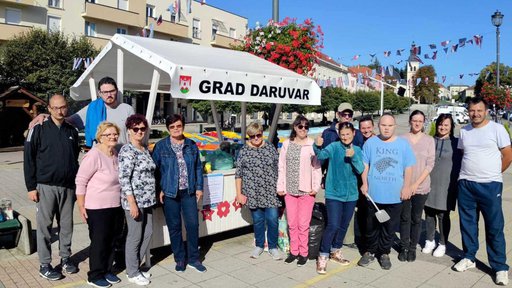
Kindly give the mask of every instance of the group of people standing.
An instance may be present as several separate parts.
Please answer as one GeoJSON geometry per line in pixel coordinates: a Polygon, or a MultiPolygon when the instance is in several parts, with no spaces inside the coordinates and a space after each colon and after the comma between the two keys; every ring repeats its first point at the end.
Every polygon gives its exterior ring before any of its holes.
{"type": "MultiPolygon", "coordinates": [[[[435,137],[424,134],[425,116],[420,110],[413,111],[409,116],[410,132],[399,137],[395,135],[396,122],[393,115],[385,114],[379,119],[377,136],[373,132],[373,119],[364,117],[359,120],[359,130],[352,125],[353,109],[349,103],[342,103],[338,110],[339,120],[315,140],[308,137],[309,120],[300,114],[293,123],[291,133],[279,152],[263,139],[263,126],[255,121],[247,127],[248,142],[242,148],[236,161],[236,202],[249,207],[253,220],[256,246],[250,256],[257,259],[263,252],[266,238],[270,256],[276,260],[284,259],[277,248],[279,210],[284,204],[289,230],[290,252],[283,261],[303,266],[308,262],[309,229],[316,194],[324,187],[328,222],[322,238],[316,269],[319,274],[326,274],[328,259],[347,266],[350,262],[342,253],[343,241],[355,211],[359,235],[359,248],[363,254],[357,265],[367,266],[377,258],[382,269],[391,269],[390,253],[396,230],[400,231],[399,261],[415,262],[423,211],[425,211],[426,239],[422,252],[438,257],[445,255],[450,227],[450,213],[458,202],[464,254],[464,258],[453,267],[457,271],[464,271],[475,266],[475,255],[478,248],[478,219],[481,212],[485,222],[489,263],[496,273],[495,283],[505,285],[508,281],[501,203],[502,175],[512,161],[509,136],[502,126],[487,119],[487,103],[479,97],[470,100],[469,111],[472,123],[461,129],[460,139],[454,138],[454,122],[450,114],[443,114],[437,119],[435,137]],[[379,210],[389,214],[389,220],[384,221],[374,215],[379,210]],[[435,240],[436,225],[441,235],[437,246],[435,240]]],[[[159,141],[151,155],[146,146],[149,126],[144,116],[135,113],[129,105],[118,103],[118,88],[113,78],[105,77],[98,84],[100,98],[67,119],[67,101],[60,95],[51,96],[49,103],[49,114],[37,116],[25,142],[25,179],[29,198],[37,203],[37,246],[40,262],[40,276],[50,280],[62,279],[61,272],[76,273],[79,267],[70,259],[73,224],[73,210],[75,198],[82,218],[88,225],[90,241],[88,283],[96,287],[107,287],[121,281],[113,272],[114,252],[123,228],[127,227],[125,247],[127,281],[140,285],[149,285],[151,274],[140,265],[149,263],[149,246],[152,234],[153,208],[157,202],[162,203],[176,264],[175,270],[182,273],[188,266],[200,272],[206,271],[199,258],[197,207],[203,193],[203,169],[198,148],[193,141],[183,136],[185,121],[179,114],[168,117],[165,124],[171,135],[159,141]],[[54,216],[59,224],[59,246],[62,270],[55,269],[51,264],[51,230],[54,216]],[[78,166],[79,149],[78,136],[75,128],[85,128],[87,141],[93,146],[78,166]],[[187,234],[187,246],[182,239],[182,221],[187,234]]]]}
{"type": "Polygon", "coordinates": [[[71,247],[73,228],[73,208],[76,201],[81,219],[88,224],[90,237],[88,284],[97,287],[108,287],[122,280],[113,272],[114,252],[124,246],[127,280],[138,285],[146,285],[150,283],[151,274],[147,271],[150,260],[149,248],[152,234],[153,208],[157,202],[162,203],[178,273],[189,267],[201,272],[206,272],[206,268],[201,262],[199,257],[197,203],[202,196],[203,182],[202,167],[198,147],[183,135],[185,122],[181,115],[174,115],[167,118],[166,123],[170,135],[157,143],[151,155],[146,145],[149,128],[148,123],[144,116],[133,112],[131,106],[118,102],[118,89],[114,80],[108,76],[98,82],[99,98],[77,113],[66,118],[68,107],[66,100],[62,95],[53,95],[49,100],[49,115],[43,114],[36,118],[25,142],[24,161],[25,179],[29,198],[37,203],[37,247],[40,263],[39,275],[50,280],[58,280],[63,277],[62,273],[78,273],[78,266],[71,259],[71,247]],[[55,216],[59,227],[59,250],[61,258],[60,269],[51,266],[51,230],[55,216]],[[93,146],[78,165],[78,159],[80,150],[77,129],[86,129],[86,140],[93,146]],[[186,248],[182,238],[182,217],[187,233],[187,243],[186,248]]]}

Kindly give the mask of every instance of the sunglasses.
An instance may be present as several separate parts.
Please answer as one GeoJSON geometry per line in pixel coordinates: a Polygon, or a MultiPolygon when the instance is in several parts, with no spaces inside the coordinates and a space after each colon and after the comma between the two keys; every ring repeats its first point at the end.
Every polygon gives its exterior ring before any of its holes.
{"type": "Polygon", "coordinates": [[[304,125],[300,124],[296,126],[299,130],[306,129],[304,130],[309,130],[309,126],[308,125],[304,125]]]}
{"type": "Polygon", "coordinates": [[[353,116],[353,114],[351,113],[341,113],[341,116],[345,118],[352,118],[353,116]]]}
{"type": "Polygon", "coordinates": [[[139,127],[133,127],[135,128],[130,128],[132,129],[134,133],[138,133],[139,131],[144,132],[148,129],[145,127],[137,128],[139,127]]]}
{"type": "Polygon", "coordinates": [[[262,138],[263,136],[263,134],[261,133],[252,135],[247,136],[250,137],[248,138],[252,140],[256,138],[262,138]]]}

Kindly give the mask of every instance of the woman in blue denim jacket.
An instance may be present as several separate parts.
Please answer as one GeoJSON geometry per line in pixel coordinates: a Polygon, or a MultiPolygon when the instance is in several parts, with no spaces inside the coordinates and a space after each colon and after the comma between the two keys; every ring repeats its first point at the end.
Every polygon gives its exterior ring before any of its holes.
{"type": "Polygon", "coordinates": [[[181,115],[173,115],[166,118],[166,126],[169,130],[170,136],[159,141],[155,146],[152,157],[157,167],[157,182],[160,186],[159,193],[160,202],[164,205],[164,212],[176,264],[175,268],[176,272],[183,272],[187,266],[195,269],[200,272],[206,272],[206,267],[202,265],[199,257],[198,240],[198,202],[202,196],[203,182],[202,164],[200,160],[200,154],[195,142],[187,138],[183,134],[185,122],[181,115]],[[185,250],[182,235],[182,215],[184,220],[187,238],[187,254],[185,250]]]}

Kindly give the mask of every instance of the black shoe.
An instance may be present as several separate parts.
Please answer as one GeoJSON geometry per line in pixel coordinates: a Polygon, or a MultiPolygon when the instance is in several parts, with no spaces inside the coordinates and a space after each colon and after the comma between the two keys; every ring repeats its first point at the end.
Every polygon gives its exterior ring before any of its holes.
{"type": "Polygon", "coordinates": [[[389,255],[388,254],[385,254],[381,255],[379,260],[381,268],[385,270],[389,270],[391,267],[392,266],[389,255]]]}
{"type": "Polygon", "coordinates": [[[54,281],[60,280],[63,276],[60,272],[56,271],[50,264],[43,264],[45,265],[40,265],[40,268],[39,275],[44,278],[49,280],[54,281]]]}
{"type": "Polygon", "coordinates": [[[399,254],[398,256],[398,260],[402,262],[408,261],[408,257],[409,251],[408,249],[402,249],[399,254]]]}
{"type": "Polygon", "coordinates": [[[283,261],[287,264],[293,263],[296,259],[297,260],[298,257],[297,256],[290,253],[286,259],[283,261]]]}
{"type": "Polygon", "coordinates": [[[407,261],[410,262],[414,262],[416,259],[416,250],[410,250],[407,255],[407,261]]]}
{"type": "Polygon", "coordinates": [[[375,261],[375,257],[374,254],[370,253],[371,252],[367,252],[363,254],[363,255],[360,259],[357,264],[360,266],[365,267],[367,266],[374,261],[375,261]]]}
{"type": "Polygon", "coordinates": [[[299,267],[303,266],[307,263],[308,259],[309,258],[299,255],[298,257],[297,266],[299,267]]]}
{"type": "Polygon", "coordinates": [[[71,274],[77,273],[79,271],[77,266],[69,259],[71,258],[62,258],[61,260],[61,264],[62,272],[66,273],[71,274]]]}
{"type": "Polygon", "coordinates": [[[114,274],[112,273],[108,273],[104,275],[105,280],[109,283],[111,284],[115,284],[121,282],[121,279],[114,274]]]}

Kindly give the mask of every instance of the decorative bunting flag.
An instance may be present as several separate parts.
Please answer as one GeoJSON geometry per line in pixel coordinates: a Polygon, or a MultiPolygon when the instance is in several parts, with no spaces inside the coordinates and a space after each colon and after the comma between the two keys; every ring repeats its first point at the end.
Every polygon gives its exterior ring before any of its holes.
{"type": "Polygon", "coordinates": [[[464,46],[465,43],[467,38],[460,38],[459,41],[459,45],[460,47],[464,46]]]}
{"type": "Polygon", "coordinates": [[[91,63],[92,62],[92,58],[85,58],[83,59],[84,67],[85,68],[87,69],[91,63]]]}
{"type": "Polygon", "coordinates": [[[416,78],[416,85],[417,85],[421,82],[421,78],[416,78]]]}
{"type": "Polygon", "coordinates": [[[428,84],[429,78],[427,77],[425,77],[425,84],[428,84]]]}
{"type": "Polygon", "coordinates": [[[448,49],[450,48],[447,47],[445,48],[443,48],[443,49],[446,55],[448,53],[448,49]]]}
{"type": "Polygon", "coordinates": [[[158,20],[156,22],[157,26],[161,25],[163,21],[162,16],[161,14],[158,18],[158,20]]]}
{"type": "Polygon", "coordinates": [[[399,60],[396,64],[398,65],[399,64],[403,62],[403,60],[399,60]]]}
{"type": "Polygon", "coordinates": [[[481,48],[483,37],[484,36],[476,35],[474,37],[473,35],[475,45],[479,46],[481,48]]]}
{"type": "Polygon", "coordinates": [[[416,55],[420,55],[421,53],[421,46],[413,46],[412,49],[412,54],[416,55]]]}
{"type": "Polygon", "coordinates": [[[384,51],[384,55],[385,57],[389,57],[391,53],[391,51],[384,51]]]}
{"type": "Polygon", "coordinates": [[[442,83],[445,83],[446,79],[446,76],[442,76],[442,83]]]}
{"type": "Polygon", "coordinates": [[[437,56],[437,52],[439,52],[437,50],[433,52],[433,54],[432,59],[435,60],[436,60],[437,56]]]}
{"type": "Polygon", "coordinates": [[[436,49],[436,44],[429,44],[430,49],[436,49]]]}
{"type": "Polygon", "coordinates": [[[413,57],[414,60],[421,63],[421,64],[425,64],[424,63],[420,58],[419,56],[415,55],[413,57]]]}
{"type": "Polygon", "coordinates": [[[487,71],[485,79],[488,80],[490,79],[491,72],[489,71],[487,71]]]}
{"type": "Polygon", "coordinates": [[[457,51],[458,45],[459,44],[454,44],[456,45],[452,45],[451,51],[455,53],[457,51]]]}
{"type": "Polygon", "coordinates": [[[444,48],[445,47],[450,43],[450,40],[446,40],[446,41],[441,42],[441,44],[444,48]]]}
{"type": "Polygon", "coordinates": [[[361,55],[354,55],[352,59],[350,60],[358,60],[360,56],[361,55]]]}
{"type": "Polygon", "coordinates": [[[83,59],[84,58],[74,58],[74,62],[73,65],[72,70],[76,70],[81,66],[83,59]]]}
{"type": "Polygon", "coordinates": [[[175,19],[176,23],[179,23],[180,22],[181,8],[181,0],[176,0],[175,3],[175,15],[176,13],[175,19]]]}
{"type": "Polygon", "coordinates": [[[460,74],[459,77],[459,79],[462,79],[464,76],[464,74],[460,74]]]}
{"type": "Polygon", "coordinates": [[[471,40],[468,40],[465,42],[472,45],[473,43],[473,39],[469,39],[471,40]]]}
{"type": "Polygon", "coordinates": [[[430,56],[428,54],[424,54],[424,58],[426,59],[430,59],[430,56]]]}
{"type": "Polygon", "coordinates": [[[375,54],[369,54],[371,57],[372,62],[373,60],[373,58],[377,55],[375,54]]]}
{"type": "Polygon", "coordinates": [[[399,56],[403,55],[401,53],[406,49],[399,49],[396,51],[396,55],[399,56]]]}

